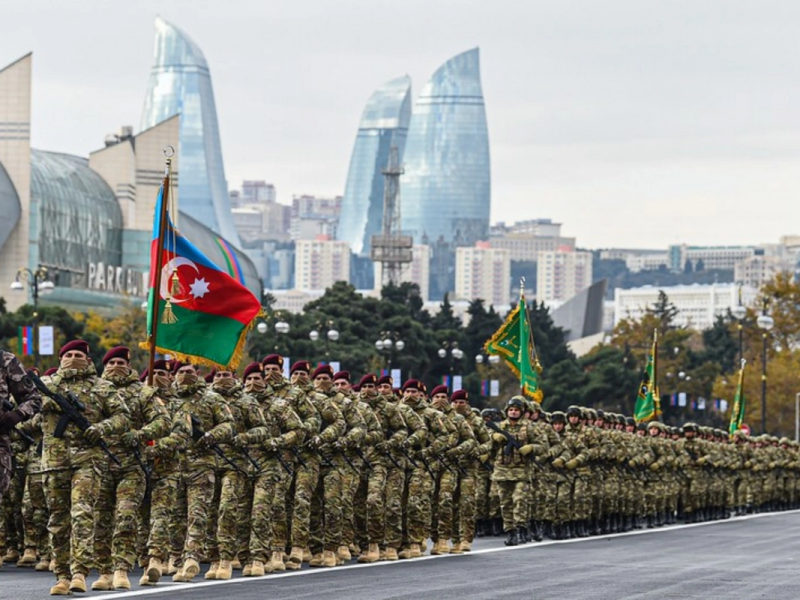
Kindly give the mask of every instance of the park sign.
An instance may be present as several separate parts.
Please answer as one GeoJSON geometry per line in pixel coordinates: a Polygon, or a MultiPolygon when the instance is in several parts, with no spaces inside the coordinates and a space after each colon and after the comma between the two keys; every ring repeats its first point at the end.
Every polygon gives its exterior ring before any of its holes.
{"type": "Polygon", "coordinates": [[[147,280],[147,274],[141,271],[125,267],[119,267],[112,265],[108,265],[100,261],[88,263],[86,273],[86,288],[93,290],[139,297],[145,297],[148,291],[147,280]]]}

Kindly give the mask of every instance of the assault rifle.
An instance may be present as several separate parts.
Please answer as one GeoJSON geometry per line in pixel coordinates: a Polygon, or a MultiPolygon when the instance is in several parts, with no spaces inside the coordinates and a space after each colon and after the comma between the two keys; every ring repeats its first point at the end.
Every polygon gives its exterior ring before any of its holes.
{"type": "MultiPolygon", "coordinates": [[[[493,421],[488,421],[484,424],[491,430],[504,436],[506,440],[506,443],[504,449],[504,454],[510,455],[515,448],[518,452],[522,448],[522,444],[509,433],[501,428],[493,421]]],[[[529,456],[531,462],[541,470],[542,466],[533,456],[529,456]]]]}
{"type": "MultiPolygon", "coordinates": [[[[28,376],[39,391],[54,401],[60,409],[62,414],[55,428],[53,436],[59,439],[63,438],[67,426],[72,422],[82,433],[89,429],[92,425],[84,414],[86,407],[73,392],[68,392],[66,396],[56,392],[51,391],[35,373],[29,372],[28,376]]],[[[122,466],[120,460],[112,453],[104,440],[100,439],[97,444],[110,459],[119,466],[122,466]]]]}
{"type": "MultiPolygon", "coordinates": [[[[233,461],[227,457],[217,442],[212,439],[208,440],[208,447],[224,461],[230,465],[233,469],[249,478],[249,474],[247,473],[233,461]]],[[[202,424],[199,418],[195,415],[191,415],[192,429],[192,439],[196,442],[202,438],[206,433],[202,428],[202,424]]]]}

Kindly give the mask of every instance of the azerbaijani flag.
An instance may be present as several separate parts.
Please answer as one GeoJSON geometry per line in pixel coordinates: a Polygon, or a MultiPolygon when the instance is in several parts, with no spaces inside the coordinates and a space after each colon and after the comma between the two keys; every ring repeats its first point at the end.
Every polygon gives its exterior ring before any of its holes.
{"type": "MultiPolygon", "coordinates": [[[[158,320],[156,331],[156,352],[168,354],[179,360],[214,367],[235,369],[242,358],[246,335],[261,311],[260,301],[241,283],[241,270],[234,257],[236,279],[211,261],[175,228],[168,214],[163,241],[159,245],[159,236],[164,195],[163,184],[156,202],[151,253],[151,270],[148,306],[153,307],[157,296],[157,309],[148,311],[148,335],[152,335],[154,328],[154,318],[158,320]],[[155,289],[158,253],[161,253],[162,266],[159,291],[155,289]]],[[[232,249],[228,246],[229,256],[234,256],[232,249]]]]}
{"type": "Polygon", "coordinates": [[[30,355],[34,353],[34,338],[33,327],[29,326],[18,327],[18,347],[20,355],[30,355]]]}

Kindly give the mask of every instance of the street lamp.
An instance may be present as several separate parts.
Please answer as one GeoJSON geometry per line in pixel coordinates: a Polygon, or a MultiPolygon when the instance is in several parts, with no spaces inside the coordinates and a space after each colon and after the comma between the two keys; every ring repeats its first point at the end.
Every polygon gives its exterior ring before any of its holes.
{"type": "Polygon", "coordinates": [[[385,351],[387,365],[387,369],[391,370],[392,361],[395,357],[395,352],[402,352],[405,347],[405,343],[402,339],[398,339],[400,335],[396,332],[392,332],[382,331],[379,335],[379,339],[375,341],[374,345],[379,354],[384,354],[385,351]]]}
{"type": "MultiPolygon", "coordinates": [[[[270,320],[280,319],[274,324],[274,328],[278,336],[276,336],[276,342],[274,348],[275,352],[278,353],[278,338],[282,335],[287,334],[290,330],[289,324],[282,319],[280,312],[276,312],[266,318],[270,320]]],[[[257,324],[256,329],[260,335],[268,334],[269,326],[267,320],[262,320],[257,324]]]]}
{"type": "Polygon", "coordinates": [[[322,337],[319,330],[324,329],[325,354],[327,360],[329,357],[329,342],[335,342],[339,340],[340,336],[340,332],[333,327],[333,320],[329,320],[326,322],[317,322],[317,329],[314,329],[309,332],[309,339],[313,342],[317,342],[322,337]]]}
{"type": "Polygon", "coordinates": [[[448,358],[448,348],[450,349],[449,354],[451,358],[448,362],[449,371],[452,378],[454,367],[454,362],[464,358],[464,351],[458,348],[458,344],[455,340],[450,342],[444,342],[442,347],[437,352],[438,356],[442,359],[448,358]]]}
{"type": "Polygon", "coordinates": [[[738,304],[731,309],[732,316],[737,320],[739,352],[739,362],[743,357],[743,322],[747,313],[746,307],[742,303],[742,285],[739,283],[738,296],[738,304]]]}
{"type": "Polygon", "coordinates": [[[767,341],[768,331],[774,326],[774,319],[767,314],[769,303],[769,298],[764,298],[762,305],[762,314],[757,317],[757,325],[762,331],[762,387],[761,410],[761,433],[766,434],[766,406],[767,384],[767,341]]]}
{"type": "Polygon", "coordinates": [[[23,291],[26,283],[30,287],[33,306],[33,319],[34,341],[33,348],[34,364],[37,368],[39,364],[38,333],[38,301],[40,292],[47,292],[52,291],[55,287],[54,283],[47,279],[48,270],[45,266],[40,266],[34,271],[26,267],[22,267],[17,270],[16,276],[10,287],[14,291],[23,291]]]}

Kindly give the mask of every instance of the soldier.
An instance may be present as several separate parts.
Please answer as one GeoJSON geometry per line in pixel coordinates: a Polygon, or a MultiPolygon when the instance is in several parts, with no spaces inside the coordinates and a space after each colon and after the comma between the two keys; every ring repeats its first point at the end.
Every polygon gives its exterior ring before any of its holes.
{"type": "Polygon", "coordinates": [[[522,396],[514,396],[507,403],[505,409],[506,419],[497,426],[508,435],[497,432],[492,434],[494,463],[492,479],[498,486],[504,530],[507,534],[505,545],[514,546],[524,541],[524,531],[528,525],[528,506],[530,490],[529,456],[543,456],[547,451],[547,441],[540,430],[536,429],[530,420],[522,419],[526,401],[522,396]],[[509,437],[515,441],[510,442],[509,437]]]}
{"type": "Polygon", "coordinates": [[[51,595],[66,595],[86,591],[85,577],[93,563],[94,506],[99,493],[100,475],[108,459],[97,445],[100,440],[113,438],[128,429],[128,410],[124,402],[110,383],[97,377],[94,365],[90,360],[88,343],[82,340],[74,340],[64,345],[59,351],[60,365],[58,371],[50,379],[51,390],[65,395],[70,392],[76,395],[85,407],[83,414],[92,425],[83,433],[71,422],[66,428],[62,437],[55,437],[55,430],[62,416],[59,406],[49,397],[42,403],[42,421],[43,443],[42,465],[45,473],[50,515],[48,526],[51,536],[54,567],[57,583],[51,589],[51,595]]]}
{"type": "Polygon", "coordinates": [[[588,461],[588,452],[582,441],[581,436],[574,432],[570,433],[567,428],[567,415],[559,410],[552,413],[553,430],[559,435],[558,455],[553,458],[552,465],[557,471],[555,506],[555,522],[553,528],[553,538],[558,539],[571,539],[574,534],[573,521],[586,515],[585,498],[580,496],[584,489],[579,488],[577,507],[575,490],[576,482],[585,483],[580,479],[583,475],[575,472],[588,461]]]}
{"type": "Polygon", "coordinates": [[[234,419],[224,400],[216,393],[207,389],[205,381],[199,377],[193,365],[180,363],[176,365],[175,390],[177,409],[193,416],[193,430],[195,418],[200,429],[192,434],[193,440],[183,457],[179,487],[186,497],[186,534],[184,543],[181,569],[173,575],[173,582],[190,582],[200,571],[199,560],[206,550],[209,521],[209,507],[213,500],[216,481],[217,457],[212,450],[212,446],[229,441],[235,433],[234,419]]]}
{"type": "Polygon", "coordinates": [[[276,542],[273,535],[272,517],[277,513],[276,504],[283,509],[282,516],[285,523],[285,503],[286,491],[293,475],[288,466],[287,450],[303,442],[303,424],[288,401],[274,397],[263,378],[262,364],[252,362],[244,371],[245,392],[261,406],[265,421],[264,427],[240,434],[232,441],[236,447],[249,449],[253,458],[262,466],[255,478],[250,516],[249,549],[249,563],[244,566],[243,576],[257,577],[273,571],[272,563],[267,561],[269,554],[276,554],[281,563],[286,541],[276,542]]]}
{"type": "Polygon", "coordinates": [[[108,351],[103,359],[104,370],[102,378],[110,383],[127,406],[129,413],[129,429],[118,438],[108,439],[111,450],[122,462],[121,466],[106,462],[103,466],[97,503],[95,507],[94,547],[95,551],[95,561],[101,577],[91,585],[92,590],[130,590],[128,572],[133,568],[136,557],[136,539],[138,511],[144,497],[147,484],[144,464],[139,445],[166,435],[169,431],[170,421],[164,402],[157,396],[153,388],[144,389],[136,372],[130,368],[130,350],[123,346],[117,346],[108,351]]]}
{"type": "Polygon", "coordinates": [[[0,350],[0,514],[3,510],[3,498],[11,484],[11,479],[14,474],[12,466],[12,447],[10,435],[15,427],[19,424],[30,419],[40,411],[42,403],[38,392],[26,375],[25,369],[13,354],[4,350],[0,350]],[[16,406],[10,402],[11,394],[16,401],[16,406]]]}
{"type": "Polygon", "coordinates": [[[49,537],[47,529],[48,513],[40,455],[42,434],[41,429],[41,413],[37,413],[32,419],[18,425],[17,429],[32,437],[36,443],[29,446],[27,450],[27,471],[26,484],[22,504],[22,512],[24,532],[24,554],[17,563],[17,567],[33,567],[38,571],[48,571],[50,562],[49,537]]]}
{"type": "MultiPolygon", "coordinates": [[[[499,499],[496,486],[491,480],[491,475],[493,470],[491,452],[481,457],[492,469],[485,469],[479,470],[479,477],[477,485],[476,504],[476,514],[477,518],[476,529],[476,537],[493,536],[502,536],[502,521],[499,517],[499,499]]],[[[486,408],[481,411],[481,418],[483,422],[492,421],[498,423],[502,420],[502,415],[497,408],[486,408]]]]}
{"type": "MultiPolygon", "coordinates": [[[[144,450],[144,457],[152,467],[150,478],[150,502],[142,502],[140,535],[144,540],[144,573],[139,583],[143,586],[157,585],[163,570],[170,571],[170,566],[163,564],[168,560],[171,540],[170,523],[176,503],[177,493],[181,478],[180,471],[186,450],[192,442],[192,429],[191,414],[183,409],[183,403],[174,393],[171,370],[167,361],[161,359],[154,362],[153,376],[154,396],[167,403],[167,409],[171,417],[170,429],[167,435],[153,441],[145,441],[144,450]]],[[[185,512],[181,516],[185,523],[185,512]]]]}

